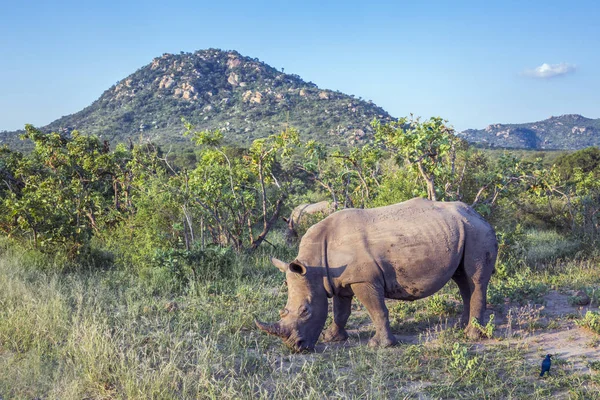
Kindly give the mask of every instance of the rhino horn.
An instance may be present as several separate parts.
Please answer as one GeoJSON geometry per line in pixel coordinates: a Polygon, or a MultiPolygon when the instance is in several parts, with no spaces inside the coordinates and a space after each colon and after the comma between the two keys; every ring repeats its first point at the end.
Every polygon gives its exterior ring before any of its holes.
{"type": "Polygon", "coordinates": [[[271,261],[275,267],[276,266],[280,271],[285,273],[288,267],[288,264],[276,258],[272,257],[271,260],[271,261]]]}
{"type": "Polygon", "coordinates": [[[279,323],[267,324],[269,323],[264,323],[258,320],[255,320],[255,324],[256,324],[258,328],[267,333],[272,335],[277,336],[284,338],[286,338],[289,336],[285,331],[280,325],[279,323]]]}

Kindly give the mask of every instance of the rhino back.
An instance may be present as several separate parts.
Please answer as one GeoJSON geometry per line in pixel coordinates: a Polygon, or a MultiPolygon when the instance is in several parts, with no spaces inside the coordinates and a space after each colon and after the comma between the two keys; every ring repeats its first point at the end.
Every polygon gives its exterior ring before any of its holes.
{"type": "Polygon", "coordinates": [[[321,202],[309,204],[302,204],[294,208],[291,213],[290,218],[294,224],[298,224],[302,218],[306,215],[312,215],[318,213],[330,214],[333,210],[333,206],[330,202],[326,201],[321,201],[321,202]]]}
{"type": "Polygon", "coordinates": [[[433,202],[422,199],[414,199],[399,204],[373,209],[350,209],[337,212],[309,229],[301,242],[299,259],[314,265],[327,265],[333,273],[341,286],[359,282],[379,282],[384,285],[387,298],[414,299],[425,297],[437,291],[450,279],[460,264],[465,243],[465,230],[481,229],[480,225],[486,222],[463,203],[449,203],[433,202]]]}

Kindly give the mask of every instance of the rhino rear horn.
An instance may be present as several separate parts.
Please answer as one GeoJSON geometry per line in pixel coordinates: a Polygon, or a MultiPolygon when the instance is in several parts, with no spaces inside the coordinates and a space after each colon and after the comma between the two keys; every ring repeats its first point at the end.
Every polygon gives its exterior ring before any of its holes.
{"type": "Polygon", "coordinates": [[[280,271],[285,273],[288,267],[288,263],[286,263],[276,258],[273,257],[272,256],[271,261],[275,267],[276,266],[280,271]]]}

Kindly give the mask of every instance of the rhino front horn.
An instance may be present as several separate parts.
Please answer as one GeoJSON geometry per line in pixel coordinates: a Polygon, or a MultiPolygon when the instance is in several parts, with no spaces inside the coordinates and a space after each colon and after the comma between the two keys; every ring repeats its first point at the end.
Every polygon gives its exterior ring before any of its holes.
{"type": "Polygon", "coordinates": [[[264,323],[258,320],[255,320],[255,323],[258,328],[263,331],[269,334],[281,337],[287,337],[281,328],[281,327],[278,323],[268,324],[269,323],[264,323]]]}

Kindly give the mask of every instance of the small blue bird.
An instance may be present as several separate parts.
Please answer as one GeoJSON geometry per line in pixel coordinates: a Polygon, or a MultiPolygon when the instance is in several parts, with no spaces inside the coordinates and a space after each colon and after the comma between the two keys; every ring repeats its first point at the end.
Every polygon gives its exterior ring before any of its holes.
{"type": "Polygon", "coordinates": [[[540,377],[543,377],[546,372],[550,375],[551,359],[552,355],[551,354],[547,354],[541,365],[541,370],[540,377]]]}

